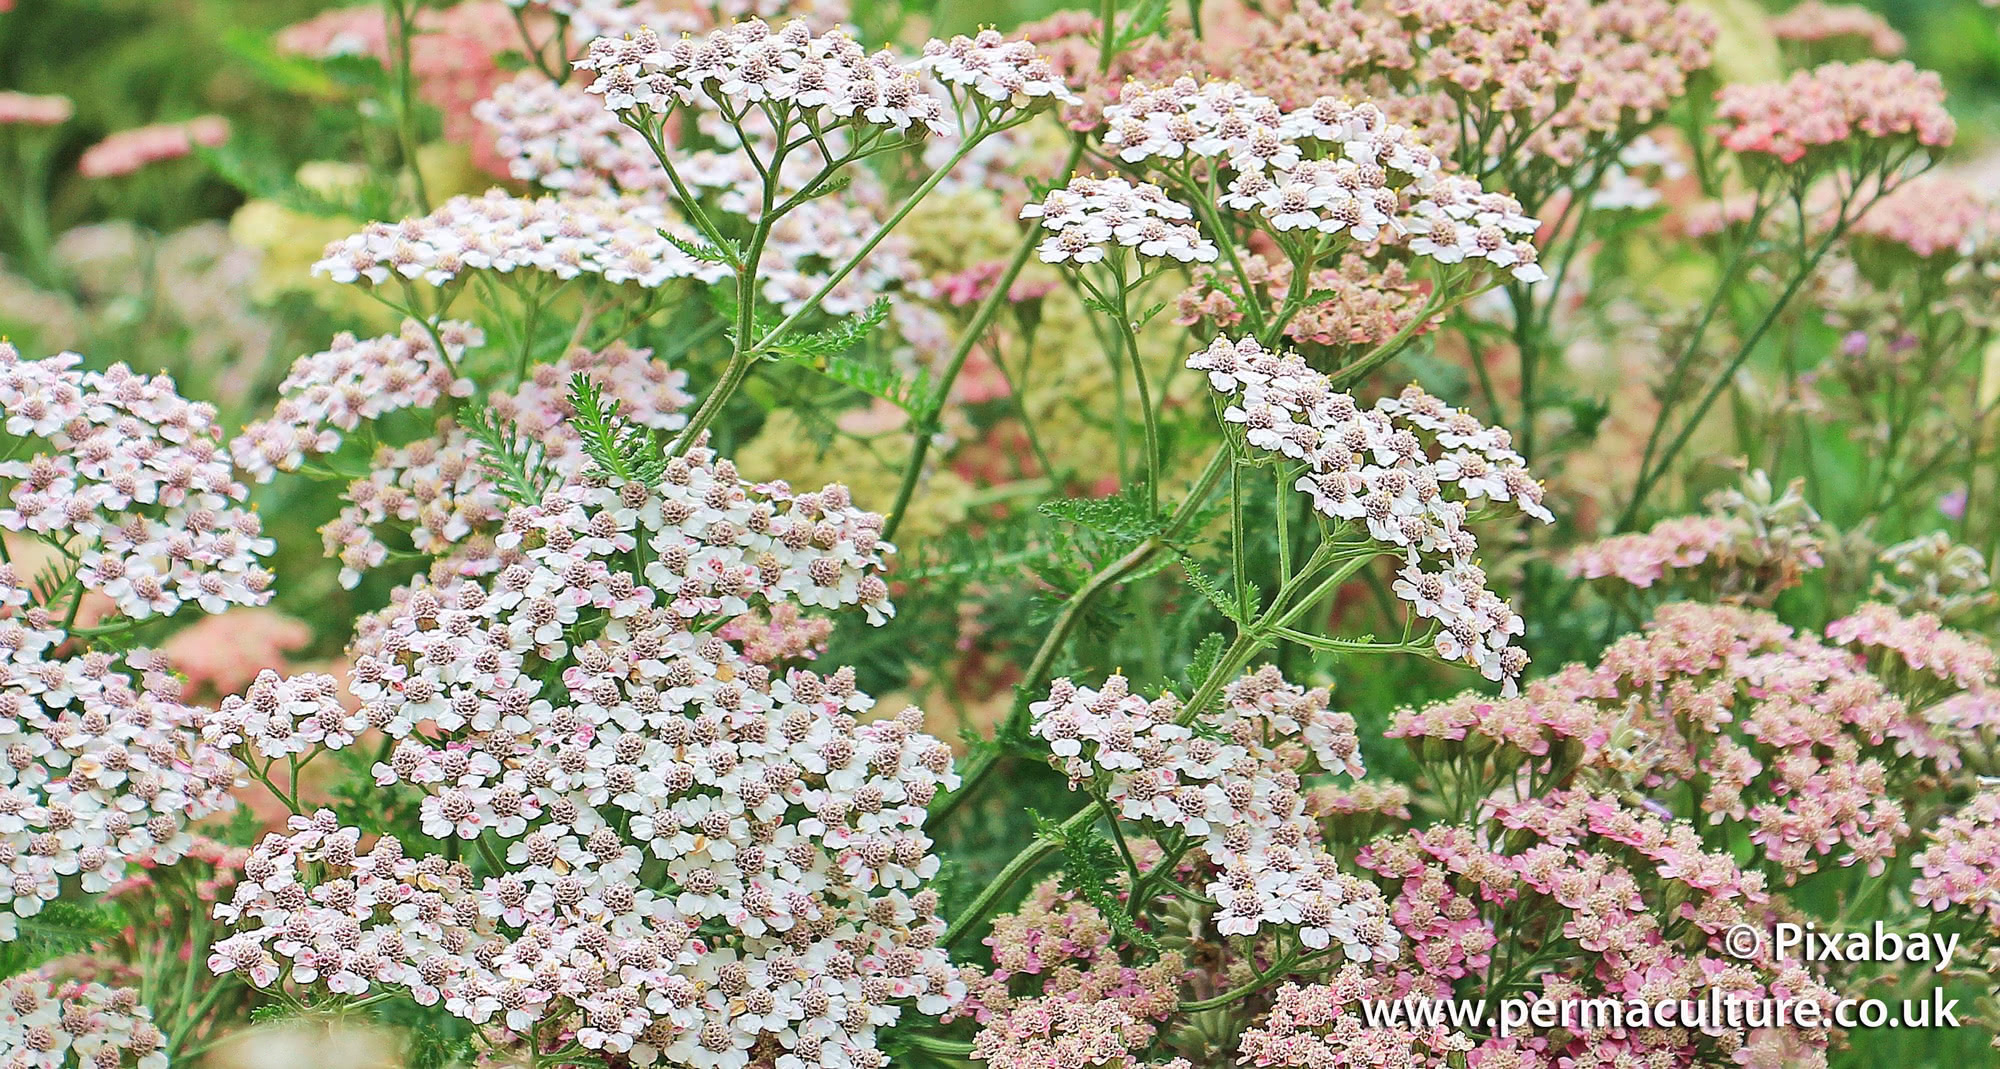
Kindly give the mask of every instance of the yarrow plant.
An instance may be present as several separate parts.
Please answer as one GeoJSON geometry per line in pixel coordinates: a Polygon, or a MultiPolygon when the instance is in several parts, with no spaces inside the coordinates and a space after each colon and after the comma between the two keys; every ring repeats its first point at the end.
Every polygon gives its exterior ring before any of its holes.
{"type": "Polygon", "coordinates": [[[394,0],[343,6],[270,34],[197,0],[144,13],[144,40],[230,38],[170,72],[126,54],[32,47],[78,19],[0,4],[35,60],[0,81],[0,1066],[75,1069],[333,1061],[351,1044],[384,1064],[592,1069],[1121,1069],[1975,1064],[2000,1015],[1970,998],[2000,961],[2000,600],[1995,597],[2000,216],[1985,172],[1956,162],[1957,124],[1985,122],[1921,66],[1944,37],[1918,13],[1805,2],[1768,18],[1677,0],[1334,0],[1234,8],[1126,2],[973,28],[945,7],[786,0],[394,0]],[[1950,952],[1919,963],[1783,952],[1774,926],[1894,933],[1950,952]],[[1654,1027],[1628,1013],[1655,1006],[1743,1008],[1734,1018],[1654,1027]],[[1527,1006],[1621,1011],[1549,1027],[1499,1016],[1527,1006]],[[1864,997],[1905,1013],[1895,1029],[1838,1016],[1864,997]]]}

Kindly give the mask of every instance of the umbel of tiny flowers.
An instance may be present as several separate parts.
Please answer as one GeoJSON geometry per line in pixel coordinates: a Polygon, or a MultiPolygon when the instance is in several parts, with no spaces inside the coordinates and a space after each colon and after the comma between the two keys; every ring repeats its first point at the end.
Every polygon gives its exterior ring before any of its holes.
{"type": "MultiPolygon", "coordinates": [[[[1487,427],[1413,385],[1366,408],[1295,354],[1268,351],[1251,336],[1236,340],[1220,335],[1208,348],[1189,357],[1187,367],[1206,373],[1225,424],[1235,429],[1230,440],[1248,461],[1279,466],[1281,483],[1310,497],[1314,511],[1342,528],[1364,534],[1373,547],[1354,560],[1391,552],[1404,561],[1393,589],[1418,618],[1434,622],[1427,642],[1439,657],[1475,667],[1489,679],[1505,681],[1510,694],[1529,657],[1512,640],[1524,631],[1523,621],[1505,600],[1490,592],[1477,561],[1479,543],[1469,524],[1478,510],[1500,505],[1547,523],[1554,517],[1542,503],[1543,489],[1528,473],[1504,429],[1487,427]]],[[[1338,538],[1327,537],[1312,560],[1317,564],[1338,538]]]]}
{"type": "Polygon", "coordinates": [[[1031,734],[1048,742],[1054,764],[1068,774],[1072,789],[1091,794],[1114,820],[1130,821],[1171,847],[1155,872],[1171,872],[1181,856],[1198,845],[1209,865],[1205,894],[1217,904],[1216,930],[1224,936],[1251,936],[1268,927],[1284,928],[1314,952],[1336,947],[1347,961],[1381,961],[1396,957],[1396,937],[1372,888],[1342,871],[1320,841],[1319,825],[1308,817],[1300,779],[1315,772],[1341,772],[1358,777],[1362,770],[1353,718],[1331,708],[1327,690],[1296,687],[1269,666],[1228,683],[1214,711],[1204,712],[1168,694],[1150,702],[1132,693],[1125,677],[1113,675],[1097,690],[1057,678],[1045,699],[1031,704],[1031,734]]]}
{"type": "Polygon", "coordinates": [[[0,566],[0,719],[0,805],[0,942],[17,937],[17,916],[32,916],[70,889],[97,895],[119,883],[133,864],[171,864],[191,847],[189,826],[229,806],[239,770],[226,752],[201,740],[196,711],[180,703],[179,685],[151,653],[79,652],[61,620],[39,603],[12,563],[0,566]]]}
{"type": "Polygon", "coordinates": [[[59,979],[42,970],[10,977],[0,982],[0,1052],[5,1052],[7,1069],[168,1069],[167,1036],[156,1026],[137,990],[71,979],[59,979]]]}
{"type": "Polygon", "coordinates": [[[1045,263],[1091,265],[1115,257],[1121,267],[1124,250],[1133,250],[1139,257],[1173,259],[1182,263],[1214,261],[1217,247],[1189,222],[1193,210],[1168,198],[1162,189],[1148,183],[1132,183],[1118,176],[1102,178],[1076,176],[1066,185],[1050,191],[1043,200],[1024,205],[1019,214],[1022,219],[1037,219],[1041,228],[1051,234],[1036,247],[1039,258],[1045,263]]]}
{"type": "Polygon", "coordinates": [[[183,399],[170,378],[138,375],[120,363],[103,372],[83,371],[77,353],[26,361],[11,344],[0,342],[0,407],[13,458],[0,463],[0,484],[7,493],[0,528],[46,543],[70,564],[34,604],[75,622],[85,592],[107,597],[126,622],[103,625],[112,630],[195,603],[212,614],[236,605],[262,605],[271,598],[271,575],[257,563],[274,548],[255,513],[241,506],[248,490],[236,477],[212,406],[183,399]]]}
{"type": "Polygon", "coordinates": [[[259,756],[297,753],[310,735],[336,749],[367,727],[391,740],[377,783],[416,795],[424,834],[467,843],[466,862],[410,855],[394,837],[361,851],[360,833],[323,810],[264,840],[217,917],[239,930],[215,946],[209,965],[267,987],[283,979],[350,995],[390,986],[484,1027],[489,1046],[621,1055],[636,1063],[740,1068],[752,1057],[787,1065],[886,1066],[875,1036],[911,1006],[928,1015],[948,1010],[964,993],[942,949],[924,806],[957,783],[949,748],[921,732],[920,710],[860,723],[873,703],[845,667],[824,675],[755,663],[717,632],[719,624],[754,608],[863,606],[876,621],[888,614],[879,516],[855,509],[840,486],[797,495],[782,483],[748,484],[705,449],[694,449],[645,482],[588,473],[509,513],[498,541],[499,569],[414,585],[357,637],[351,687],[363,706],[351,719],[331,708],[323,682],[266,680],[210,719],[215,735],[259,756]]]}
{"type": "Polygon", "coordinates": [[[531,303],[572,279],[600,280],[610,286],[654,289],[681,278],[712,284],[728,274],[720,265],[698,260],[685,251],[694,235],[684,222],[671,217],[660,203],[640,197],[598,198],[576,196],[521,198],[495,188],[481,197],[457,196],[427,215],[395,223],[371,222],[360,232],[329,244],[312,271],[340,283],[364,286],[369,294],[398,311],[426,323],[438,324],[475,272],[487,272],[516,288],[531,303]]]}
{"type": "MultiPolygon", "coordinates": [[[[1157,88],[1129,82],[1116,105],[1106,108],[1104,144],[1125,162],[1139,164],[1208,213],[1225,207],[1267,234],[1305,271],[1348,247],[1363,247],[1379,257],[1385,247],[1400,247],[1444,265],[1481,259],[1527,283],[1541,279],[1535,249],[1525,238],[1539,226],[1512,197],[1482,191],[1476,179],[1444,174],[1438,155],[1407,128],[1389,121],[1375,105],[1325,96],[1291,112],[1233,82],[1198,84],[1190,77],[1157,88]],[[1207,191],[1225,172],[1230,176],[1214,206],[1207,191]]],[[[1203,214],[1218,241],[1227,238],[1217,217],[1203,214]]]]}

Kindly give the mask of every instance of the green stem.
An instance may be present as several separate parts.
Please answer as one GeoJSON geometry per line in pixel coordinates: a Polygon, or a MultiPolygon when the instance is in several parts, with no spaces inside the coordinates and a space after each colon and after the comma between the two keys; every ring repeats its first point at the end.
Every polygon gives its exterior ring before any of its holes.
{"type": "MultiPolygon", "coordinates": [[[[1015,247],[1006,267],[977,307],[933,388],[922,417],[914,421],[911,454],[904,466],[897,494],[884,527],[883,539],[892,539],[904,518],[915,491],[940,416],[947,402],[952,387],[973,349],[1007,299],[1007,294],[1035,249],[1037,232],[1030,228],[1015,247]]],[[[1061,173],[1067,174],[1080,161],[1085,145],[1084,134],[1073,135],[1069,156],[1061,173]]]]}

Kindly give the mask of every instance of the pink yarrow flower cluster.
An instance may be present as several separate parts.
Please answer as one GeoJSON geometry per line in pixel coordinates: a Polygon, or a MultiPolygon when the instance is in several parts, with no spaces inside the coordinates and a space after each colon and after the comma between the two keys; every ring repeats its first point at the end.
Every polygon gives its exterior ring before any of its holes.
{"type": "Polygon", "coordinates": [[[1928,844],[1911,859],[1917,874],[1910,887],[1917,905],[1939,913],[1956,908],[1982,919],[1993,928],[2000,929],[2000,787],[1989,784],[1960,810],[1942,820],[1927,832],[1928,844]]]}
{"type": "Polygon", "coordinates": [[[1859,4],[1829,4],[1816,0],[1805,1],[1770,20],[1769,29],[1779,40],[1806,43],[1815,43],[1847,39],[1857,40],[1878,57],[1892,57],[1902,54],[1906,46],[1906,39],[1877,13],[1859,4]]]}
{"type": "Polygon", "coordinates": [[[668,176],[641,135],[604,108],[601,101],[573,86],[555,83],[530,72],[498,87],[494,93],[474,106],[472,116],[494,132],[496,150],[514,179],[535,182],[550,190],[586,197],[606,196],[666,187],[668,176]]]}
{"type": "MultiPolygon", "coordinates": [[[[974,1039],[974,1056],[992,1069],[1042,1069],[1054,1065],[1138,1069],[1143,1063],[1137,1052],[1144,1050],[1177,1008],[1188,967],[1179,951],[1166,950],[1148,963],[1129,965],[1120,959],[1113,928],[1099,911],[1051,878],[1034,887],[1016,911],[996,917],[986,942],[992,951],[992,970],[969,966],[960,971],[968,989],[966,999],[947,1016],[975,1019],[981,1027],[974,1039]]],[[[1136,858],[1147,865],[1161,862],[1159,848],[1143,839],[1132,843],[1136,858]]],[[[1186,1060],[1176,1059],[1155,1069],[1190,1069],[1186,1060]]]]}
{"type": "Polygon", "coordinates": [[[167,1036],[158,1028],[136,990],[71,979],[59,979],[38,970],[0,980],[0,1052],[5,1052],[9,1069],[168,1069],[167,1036]]]}
{"type": "Polygon", "coordinates": [[[1907,63],[1870,60],[1851,64],[1831,63],[1796,73],[1783,82],[1727,85],[1717,93],[1716,116],[1723,124],[1719,129],[1721,144],[1738,153],[1769,157],[1785,165],[1798,163],[1812,152],[1860,139],[1934,148],[1949,146],[1955,134],[1955,122],[1945,108],[1941,78],[1907,63]]]}
{"type": "Polygon", "coordinates": [[[1305,750],[1319,769],[1360,775],[1361,767],[1353,718],[1331,709],[1325,689],[1306,690],[1287,682],[1270,666],[1229,683],[1216,711],[1187,718],[1178,699],[1169,694],[1150,702],[1131,692],[1125,677],[1113,675],[1097,690],[1058,678],[1044,700],[1031,704],[1032,734],[1048,742],[1056,765],[1069,775],[1073,790],[1090,783],[1121,818],[1184,834],[1203,845],[1214,867],[1205,892],[1218,903],[1217,928],[1224,935],[1252,935],[1273,927],[1295,928],[1304,945],[1317,949],[1337,945],[1350,961],[1393,959],[1397,945],[1372,888],[1344,873],[1322,844],[1300,791],[1301,759],[1274,747],[1305,750]]]}
{"type": "Polygon", "coordinates": [[[1543,489],[1527,472],[1505,429],[1488,427],[1413,386],[1366,409],[1295,354],[1267,352],[1252,336],[1233,341],[1224,336],[1188,359],[1188,367],[1206,373],[1212,387],[1227,400],[1223,420],[1241,427],[1249,447],[1307,465],[1295,484],[1321,514],[1359,526],[1406,558],[1394,590],[1423,618],[1437,621],[1435,648],[1440,657],[1474,666],[1490,679],[1507,681],[1509,689],[1528,663],[1526,652],[1511,642],[1525,627],[1508,603],[1486,589],[1484,572],[1475,562],[1479,545],[1467,522],[1479,503],[1507,504],[1547,524],[1554,518],[1542,503],[1543,489]]]}
{"type": "Polygon", "coordinates": [[[479,1024],[563,1038],[637,1063],[739,1068],[753,1058],[791,1066],[886,1067],[875,1037],[908,1007],[939,1015],[965,994],[939,943],[938,895],[923,887],[939,867],[921,827],[931,798],[958,785],[949,747],[921,732],[921,710],[860,723],[873,703],[845,667],[826,675],[753,663],[712,628],[754,607],[856,605],[886,615],[879,517],[853,508],[841,487],[806,495],[740,482],[729,464],[700,449],[668,464],[656,485],[585,478],[511,514],[499,543],[512,562],[484,580],[417,586],[359,638],[352,683],[366,724],[394,741],[377,782],[424,792],[419,812],[427,835],[493,843],[507,867],[481,877],[440,857],[411,858],[389,837],[366,853],[330,813],[293,819],[289,835],[266,838],[219,917],[240,930],[216,946],[210,965],[268,987],[284,977],[354,994],[385,984],[479,1024]]]}
{"type": "Polygon", "coordinates": [[[1982,691],[1996,684],[2000,661],[1989,644],[1965,633],[1944,627],[1937,616],[1926,611],[1907,615],[1884,603],[1870,603],[1828,625],[1827,636],[1836,643],[1886,653],[1909,673],[1926,674],[1961,691],[1982,691]]]}
{"type": "MultiPolygon", "coordinates": [[[[1709,943],[1734,926],[1762,922],[1768,898],[1761,875],[1743,870],[1727,852],[1707,850],[1694,825],[1626,804],[1613,794],[1555,790],[1486,806],[1469,825],[1442,824],[1375,840],[1362,849],[1357,863],[1395,886],[1394,918],[1411,949],[1410,959],[1377,976],[1368,996],[1464,997],[1485,981],[1504,936],[1525,917],[1543,918],[1535,970],[1519,978],[1527,990],[1558,999],[1631,997],[1652,999],[1755,998],[1768,994],[1820,999],[1832,997],[1798,962],[1775,960],[1766,952],[1724,959],[1709,943]]],[[[1387,1044],[1417,1042],[1434,1054],[1458,1049],[1461,1057],[1414,1064],[1535,1065],[1669,1064],[1727,1066],[1760,1037],[1758,1029],[1654,1030],[1572,1027],[1524,1049],[1518,1039],[1420,1035],[1367,1029],[1359,1013],[1318,1002],[1309,1023],[1278,1018],[1273,1028],[1246,1033],[1244,1050],[1275,1066],[1345,1065],[1336,1052],[1380,1052],[1387,1044]]],[[[1823,1036],[1806,1039],[1789,1065],[1823,1065],[1823,1036]]]]}
{"type": "Polygon", "coordinates": [[[171,378],[138,375],[121,364],[102,372],[80,370],[81,357],[72,353],[26,361],[12,345],[0,341],[0,407],[7,435],[36,444],[14,452],[28,457],[0,462],[0,484],[6,492],[0,527],[60,546],[77,565],[73,577],[82,588],[110,599],[119,613],[134,620],[174,613],[183,603],[197,603],[206,613],[268,602],[272,576],[257,562],[274,549],[255,513],[241,505],[247,494],[223,446],[214,407],[181,398],[171,378]]]}
{"type": "Polygon", "coordinates": [[[87,178],[106,178],[127,176],[153,164],[188,156],[196,146],[214,148],[228,142],[231,131],[228,121],[220,116],[207,115],[184,122],[155,124],[114,133],[86,149],[78,161],[78,172],[87,178]]]}
{"type": "Polygon", "coordinates": [[[1899,247],[1920,258],[1948,261],[1973,256],[1991,257],[2000,241],[2000,201],[1991,186],[1951,175],[1931,174],[1897,184],[1852,225],[1854,236],[1899,247]]]}
{"type": "MultiPolygon", "coordinates": [[[[1639,747],[1603,750],[1605,766],[1666,799],[1691,784],[1708,823],[1743,822],[1765,863],[1789,882],[1818,870],[1821,857],[1882,873],[1910,832],[1894,781],[1899,777],[1953,770],[1959,762],[1957,749],[1851,652],[1788,628],[1764,612],[1683,602],[1660,609],[1643,633],[1623,638],[1605,651],[1595,671],[1571,670],[1556,681],[1566,696],[1603,703],[1619,715],[1610,726],[1614,737],[1641,740],[1639,747]]],[[[1836,626],[1835,642],[1849,632],[1836,626]]]]}
{"type": "Polygon", "coordinates": [[[74,105],[70,98],[60,95],[37,95],[8,91],[0,93],[0,126],[54,126],[67,122],[74,114],[74,105]]]}

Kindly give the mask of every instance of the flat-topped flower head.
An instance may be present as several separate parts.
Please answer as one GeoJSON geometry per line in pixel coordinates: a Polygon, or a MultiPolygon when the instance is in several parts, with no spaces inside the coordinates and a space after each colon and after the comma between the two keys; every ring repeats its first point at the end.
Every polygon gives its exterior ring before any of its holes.
{"type": "Polygon", "coordinates": [[[971,37],[959,35],[948,41],[933,39],[925,44],[915,67],[947,86],[965,89],[987,100],[1012,108],[1028,108],[1044,100],[1076,105],[1082,102],[1031,40],[1008,38],[990,27],[971,37]]]}
{"type": "Polygon", "coordinates": [[[74,114],[74,104],[68,97],[59,95],[36,95],[9,91],[0,93],[0,126],[16,125],[25,126],[55,126],[67,122],[74,114]]]}
{"type": "Polygon", "coordinates": [[[551,1021],[584,1048],[639,1063],[740,1068],[742,1051],[759,1046],[796,1065],[882,1064],[876,1037],[908,1008],[933,1016],[956,1006],[965,989],[943,951],[925,806],[958,783],[949,746],[923,733],[920,709],[860,721],[874,704],[847,667],[822,674],[750,658],[723,635],[746,613],[861,606],[875,621],[888,615],[880,516],[857,509],[842,486],[795,494],[784,483],[752,484],[700,447],[643,483],[587,475],[507,515],[497,571],[409,586],[357,638],[351,688],[363,705],[354,719],[330,724],[319,681],[268,681],[211,719],[215,734],[262,753],[285,752],[304,723],[338,746],[353,728],[380,730],[391,746],[374,773],[382,788],[413,792],[426,836],[493,843],[505,866],[483,875],[438,855],[416,856],[391,836],[362,851],[360,832],[321,810],[259,844],[232,896],[214,912],[237,932],[215,945],[208,966],[265,988],[286,981],[354,995],[391,987],[474,1023],[520,1031],[551,1021]]]}
{"type": "Polygon", "coordinates": [[[120,363],[102,372],[81,370],[81,357],[72,353],[26,361],[12,345],[0,341],[0,407],[7,436],[16,440],[12,459],[0,463],[0,485],[5,491],[0,528],[59,545],[75,564],[74,579],[83,589],[110,598],[119,614],[135,619],[170,614],[187,602],[213,614],[235,605],[260,605],[271,599],[271,575],[258,562],[274,549],[256,513],[243,506],[248,490],[237,478],[211,405],[185,400],[169,377],[138,375],[120,363]]]}
{"type": "Polygon", "coordinates": [[[762,104],[794,108],[816,127],[863,124],[914,133],[951,131],[946,104],[927,89],[917,67],[886,51],[870,54],[842,29],[815,33],[806,22],[795,20],[776,30],[760,19],[753,18],[714,30],[701,37],[684,36],[669,42],[645,27],[626,38],[599,37],[575,65],[597,75],[586,89],[612,111],[663,114],[679,106],[706,108],[723,98],[735,109],[762,104]]]}
{"type": "Polygon", "coordinates": [[[1192,209],[1169,198],[1163,189],[1149,183],[1133,183],[1121,177],[1074,176],[1067,185],[1050,191],[1043,200],[1023,206],[1020,218],[1040,220],[1041,228],[1051,233],[1037,247],[1038,256],[1045,263],[1085,265],[1102,261],[1115,250],[1130,249],[1144,257],[1169,257],[1182,262],[1211,262],[1219,255],[1216,246],[1191,223],[1192,209]]]}
{"type": "Polygon", "coordinates": [[[1172,693],[1150,701],[1133,693],[1125,677],[1114,674],[1097,690],[1058,678],[1045,699],[1031,704],[1032,734],[1048,742],[1054,765],[1068,773],[1073,790],[1086,784],[1103,794],[1118,817],[1200,842],[1211,864],[1205,893],[1218,903],[1217,930],[1224,935],[1252,935],[1276,927],[1294,926],[1305,945],[1319,950],[1337,945],[1348,961],[1391,961],[1398,951],[1376,890],[1342,871],[1322,844],[1300,785],[1302,775],[1336,772],[1358,777],[1362,771],[1354,719],[1331,708],[1329,691],[1291,685],[1270,665],[1231,681],[1214,711],[1185,711],[1172,693]]]}
{"type": "Polygon", "coordinates": [[[150,165],[188,156],[197,147],[214,148],[228,142],[231,132],[229,121],[217,115],[206,115],[184,122],[162,123],[116,132],[85,150],[77,164],[79,173],[88,178],[110,178],[130,175],[150,165]]]}
{"type": "Polygon", "coordinates": [[[1721,144],[1735,152],[1788,165],[1803,161],[1811,154],[1853,142],[1928,149],[1948,147],[1955,136],[1955,122],[1944,107],[1944,89],[1939,76],[1906,63],[1868,60],[1850,64],[1828,63],[1777,82],[1728,85],[1717,93],[1716,117],[1724,123],[1719,129],[1721,144]]]}
{"type": "Polygon", "coordinates": [[[1903,54],[1907,41],[1881,15],[1859,4],[1830,4],[1817,0],[1804,1],[1769,20],[1769,31],[1779,40],[1809,45],[1854,42],[1878,57],[1890,58],[1903,54]]]}
{"type": "Polygon", "coordinates": [[[711,284],[725,276],[726,266],[699,261],[662,235],[665,230],[693,242],[693,232],[655,200],[633,197],[614,199],[574,197],[519,198],[497,188],[480,197],[457,196],[427,215],[395,223],[371,222],[361,232],[330,244],[312,270],[340,283],[378,285],[400,280],[442,287],[475,271],[543,271],[564,282],[589,274],[614,285],[628,283],[651,289],[684,277],[711,284]]]}

